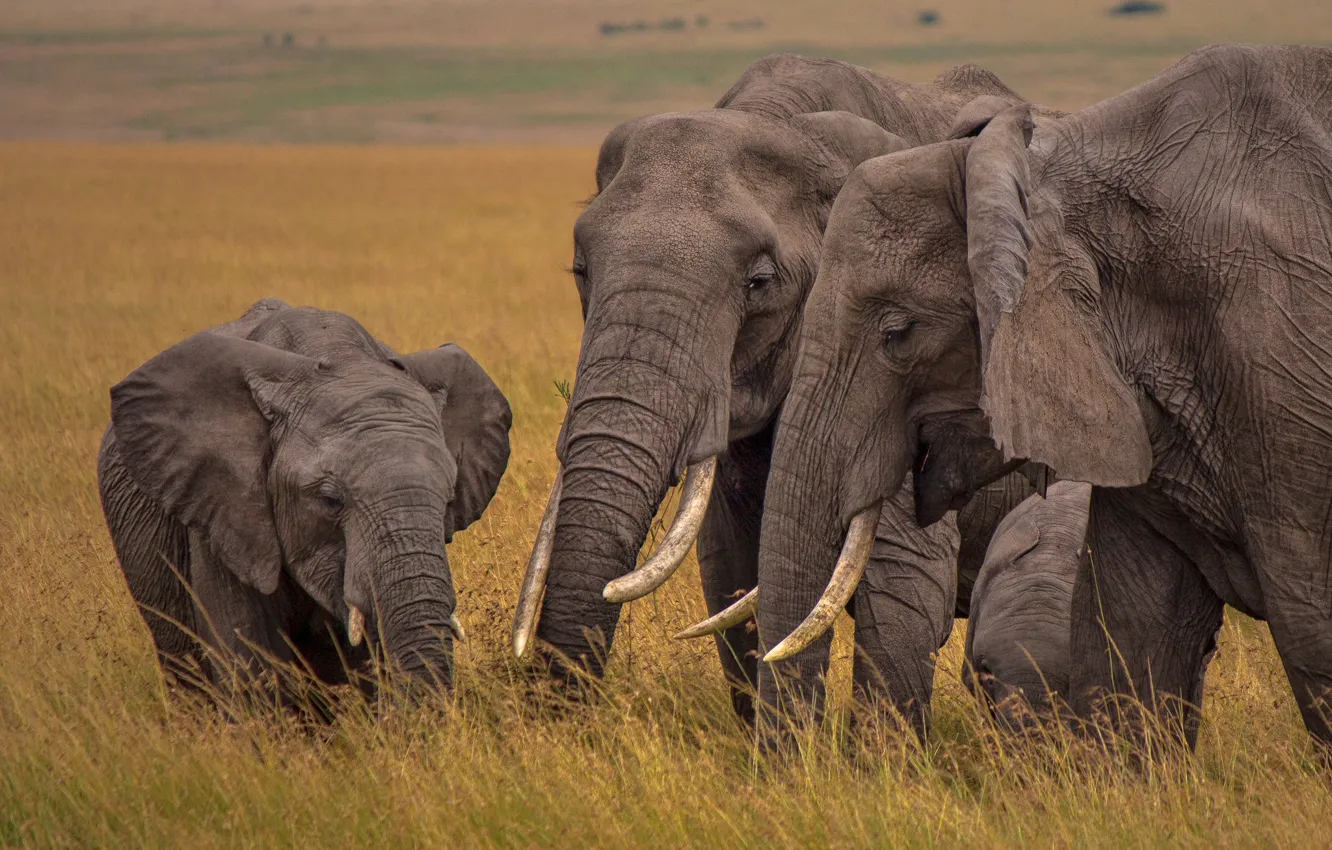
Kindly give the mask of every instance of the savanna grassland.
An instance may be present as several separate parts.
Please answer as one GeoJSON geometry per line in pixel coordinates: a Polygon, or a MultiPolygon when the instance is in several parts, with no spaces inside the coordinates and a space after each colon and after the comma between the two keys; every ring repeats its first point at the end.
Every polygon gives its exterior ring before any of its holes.
{"type": "Polygon", "coordinates": [[[1165,16],[1107,18],[1103,3],[954,0],[918,4],[571,0],[491,2],[11,0],[0,4],[0,137],[28,140],[0,145],[0,791],[0,843],[42,846],[705,846],[900,845],[1331,845],[1332,778],[1311,753],[1265,624],[1231,615],[1210,673],[1199,750],[1141,763],[1056,733],[1036,747],[993,735],[958,680],[962,625],[940,656],[933,736],[926,748],[886,727],[848,736],[849,649],[843,622],[832,675],[837,709],[792,759],[761,761],[733,715],[711,643],[674,643],[667,637],[704,613],[693,560],[659,594],[627,607],[605,685],[588,704],[567,705],[530,682],[506,650],[514,599],[555,466],[553,444],[565,406],[555,384],[573,378],[581,327],[576,294],[567,273],[571,226],[591,188],[595,144],[615,121],[649,111],[709,105],[751,59],[778,48],[842,57],[918,81],[957,61],[981,61],[1033,99],[1071,109],[1140,81],[1197,45],[1219,40],[1332,41],[1332,5],[1298,0],[1255,3],[1170,0],[1165,16]],[[459,341],[493,374],[515,409],[512,462],[489,512],[449,548],[468,641],[459,651],[457,693],[419,707],[387,706],[378,718],[350,704],[329,727],[307,728],[282,715],[249,714],[232,723],[166,696],[146,631],[118,572],[97,499],[93,460],[108,414],[108,387],[153,354],[199,329],[231,319],[265,295],[347,312],[401,351],[459,341]],[[686,28],[601,36],[600,23],[679,18],[686,28]],[[485,142],[471,147],[251,145],[299,142],[485,142]],[[917,5],[940,11],[938,25],[919,26],[917,5]]]}
{"type": "MultiPolygon", "coordinates": [[[[554,383],[573,375],[580,327],[577,299],[565,272],[570,226],[589,187],[592,153],[581,149],[451,149],[30,145],[0,146],[0,316],[0,585],[0,842],[37,845],[260,846],[505,846],[989,844],[1308,844],[1328,841],[1329,777],[1314,765],[1265,625],[1231,618],[1211,674],[1199,753],[1139,767],[1059,736],[1029,751],[991,735],[958,680],[960,626],[942,656],[933,739],[925,750],[887,728],[849,742],[843,710],[789,762],[756,764],[750,738],[734,720],[710,643],[673,644],[666,636],[704,613],[693,562],[658,595],[628,607],[603,694],[587,705],[567,706],[533,693],[507,654],[508,620],[554,466],[552,446],[564,405],[554,383]],[[453,543],[450,554],[469,642],[460,652],[457,694],[420,709],[392,709],[378,722],[351,707],[329,728],[302,729],[286,718],[258,715],[232,723],[164,696],[148,637],[115,565],[95,491],[94,457],[107,414],[107,388],[150,355],[198,329],[233,317],[267,294],[349,312],[401,351],[459,341],[491,371],[515,409],[511,466],[487,515],[453,543]]],[[[844,699],[849,655],[840,642],[833,685],[844,699]]]]}

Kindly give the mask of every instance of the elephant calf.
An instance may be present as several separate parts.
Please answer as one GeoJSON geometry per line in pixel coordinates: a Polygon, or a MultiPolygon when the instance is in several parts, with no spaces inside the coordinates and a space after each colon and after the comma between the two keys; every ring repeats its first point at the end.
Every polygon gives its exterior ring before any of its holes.
{"type": "Polygon", "coordinates": [[[460,630],[445,543],[479,517],[496,490],[509,456],[510,407],[500,390],[468,354],[453,344],[400,357],[346,315],[267,300],[258,302],[236,321],[198,333],[147,361],[111,390],[111,421],[102,443],[98,465],[100,493],[114,547],[133,598],[142,610],[168,677],[188,685],[227,688],[234,673],[244,679],[275,670],[274,662],[295,664],[332,685],[348,682],[348,671],[368,665],[373,644],[396,668],[427,684],[449,686],[452,679],[452,640],[460,630]]]}
{"type": "Polygon", "coordinates": [[[985,699],[1003,726],[1018,730],[1049,709],[1051,696],[1067,696],[1070,659],[1069,646],[1074,585],[1085,542],[1091,487],[1086,483],[1063,481],[1050,485],[1045,498],[1033,494],[999,522],[973,590],[965,647],[964,682],[985,699]]]}

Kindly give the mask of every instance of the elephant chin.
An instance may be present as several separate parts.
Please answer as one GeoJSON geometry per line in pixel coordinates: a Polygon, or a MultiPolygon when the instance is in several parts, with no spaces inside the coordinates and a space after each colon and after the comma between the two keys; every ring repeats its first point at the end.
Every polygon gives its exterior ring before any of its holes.
{"type": "Polygon", "coordinates": [[[913,476],[917,523],[923,528],[940,521],[948,512],[964,509],[976,491],[1021,467],[1024,461],[1020,459],[1006,460],[986,434],[978,434],[966,427],[945,428],[927,438],[923,434],[917,450],[913,476]]]}
{"type": "Polygon", "coordinates": [[[964,483],[956,467],[936,461],[938,454],[932,455],[928,444],[922,447],[921,455],[925,462],[917,465],[917,472],[913,475],[916,521],[923,528],[928,527],[941,520],[949,511],[962,509],[968,504],[974,491],[964,483]]]}

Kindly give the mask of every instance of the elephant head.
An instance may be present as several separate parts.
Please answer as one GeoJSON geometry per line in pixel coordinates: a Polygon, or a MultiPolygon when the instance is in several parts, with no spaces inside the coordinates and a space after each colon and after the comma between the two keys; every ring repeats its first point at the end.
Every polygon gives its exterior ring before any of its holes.
{"type": "Polygon", "coordinates": [[[573,271],[583,306],[585,327],[575,387],[557,447],[561,468],[529,573],[515,629],[515,650],[521,655],[531,641],[539,607],[541,639],[599,672],[598,644],[610,645],[622,602],[650,592],[682,562],[697,535],[711,490],[715,459],[731,441],[754,434],[769,424],[787,389],[801,304],[814,279],[824,218],[844,178],[859,161],[906,144],[874,123],[846,112],[819,112],[782,120],[738,111],[717,109],[655,116],[627,123],[612,132],[601,149],[597,170],[598,193],[576,223],[573,271]],[[636,583],[617,594],[606,585],[631,570],[661,500],[687,467],[690,471],[678,517],[655,558],[625,580],[636,583]]]}
{"type": "Polygon", "coordinates": [[[987,115],[972,115],[973,136],[922,147],[865,162],[849,179],[830,216],[818,278],[806,305],[795,377],[780,418],[767,491],[759,582],[778,591],[764,596],[759,612],[761,638],[774,661],[797,651],[813,637],[802,632],[795,643],[782,646],[834,576],[834,562],[856,520],[874,514],[909,472],[913,474],[918,522],[926,526],[965,504],[973,492],[1031,460],[1066,478],[1119,486],[1143,482],[1150,464],[1150,447],[1134,398],[1114,368],[1089,306],[1095,302],[1095,264],[1063,231],[1059,205],[1043,197],[1030,175],[1028,146],[1034,129],[1029,107],[992,102],[987,115]],[[1023,278],[1029,290],[1016,314],[1023,278]],[[1029,323],[1021,333],[1012,324],[1029,323]]]}
{"type": "MultiPolygon", "coordinates": [[[[453,344],[398,357],[345,315],[266,301],[233,326],[201,332],[153,357],[112,389],[112,436],[119,461],[140,492],[200,542],[192,547],[188,579],[206,583],[205,570],[224,571],[265,598],[291,583],[345,629],[353,647],[368,633],[398,667],[416,679],[451,684],[456,601],[445,543],[478,518],[493,495],[508,460],[511,413],[502,393],[467,352],[453,344]]],[[[125,539],[134,523],[113,523],[118,552],[133,549],[125,539]]]]}
{"type": "Polygon", "coordinates": [[[1074,585],[1086,535],[1091,488],[1087,483],[1061,481],[1050,485],[1044,498],[1034,494],[1008,514],[997,527],[973,590],[966,639],[966,663],[963,669],[964,683],[984,699],[1004,727],[1017,730],[1048,709],[1051,695],[1067,695],[1069,677],[1071,612],[1074,585]]]}

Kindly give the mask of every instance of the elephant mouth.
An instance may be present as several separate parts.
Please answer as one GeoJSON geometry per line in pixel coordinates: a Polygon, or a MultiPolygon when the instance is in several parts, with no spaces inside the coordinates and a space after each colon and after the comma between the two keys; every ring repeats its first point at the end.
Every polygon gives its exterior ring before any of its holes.
{"type": "Polygon", "coordinates": [[[923,528],[938,522],[949,512],[965,508],[977,490],[1021,467],[1025,459],[1005,460],[986,432],[974,433],[965,425],[944,426],[931,436],[920,434],[912,468],[917,523],[923,528]]]}
{"type": "Polygon", "coordinates": [[[960,510],[968,504],[974,491],[970,489],[949,484],[947,475],[941,473],[942,465],[939,453],[934,452],[932,444],[926,440],[921,440],[918,445],[913,466],[913,485],[917,523],[924,529],[941,520],[949,511],[960,510]]]}

